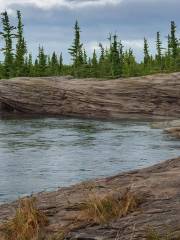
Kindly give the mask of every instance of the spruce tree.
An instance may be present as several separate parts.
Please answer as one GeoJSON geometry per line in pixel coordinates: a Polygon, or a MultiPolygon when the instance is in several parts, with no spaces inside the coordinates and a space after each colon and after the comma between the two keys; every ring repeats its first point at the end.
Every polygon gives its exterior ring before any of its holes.
{"type": "Polygon", "coordinates": [[[81,43],[80,34],[80,28],[77,20],[74,27],[75,35],[72,46],[68,49],[70,54],[72,58],[73,64],[74,67],[77,68],[83,64],[83,49],[82,51],[83,44],[81,43]]]}
{"type": "Polygon", "coordinates": [[[44,48],[43,47],[39,47],[38,62],[38,75],[41,76],[46,76],[47,74],[47,55],[45,55],[44,50],[44,48]]]}
{"type": "Polygon", "coordinates": [[[0,34],[3,38],[5,43],[5,47],[2,50],[4,54],[5,57],[4,62],[4,70],[3,77],[8,78],[13,77],[14,75],[14,56],[13,52],[12,39],[16,37],[14,30],[17,28],[10,24],[9,17],[7,11],[6,11],[1,14],[2,25],[3,27],[3,32],[0,32],[0,34]]]}
{"type": "Polygon", "coordinates": [[[95,48],[93,52],[93,56],[91,62],[91,63],[93,67],[96,67],[98,63],[97,56],[95,48]]]}
{"type": "Polygon", "coordinates": [[[16,76],[23,76],[24,74],[24,68],[25,54],[27,53],[26,44],[24,37],[23,29],[24,25],[22,23],[21,11],[17,11],[18,24],[17,29],[17,38],[16,51],[15,60],[16,76]]]}
{"type": "Polygon", "coordinates": [[[176,25],[174,21],[172,21],[171,24],[171,31],[170,42],[170,46],[172,50],[172,56],[175,60],[178,54],[178,41],[176,37],[176,25]]]}
{"type": "Polygon", "coordinates": [[[144,65],[147,66],[149,64],[150,60],[149,50],[149,46],[146,38],[144,38],[144,65]]]}
{"type": "Polygon", "coordinates": [[[87,64],[87,54],[85,48],[83,51],[83,63],[86,64],[87,64]]]}
{"type": "Polygon", "coordinates": [[[100,53],[101,51],[100,56],[99,62],[102,63],[104,61],[105,57],[105,50],[101,42],[99,45],[100,49],[100,53]]]}
{"type": "Polygon", "coordinates": [[[157,32],[156,46],[157,54],[156,56],[157,62],[161,67],[162,53],[162,43],[160,37],[160,32],[157,32]]]}
{"type": "Polygon", "coordinates": [[[112,77],[119,77],[121,74],[120,62],[119,53],[119,43],[117,41],[117,35],[114,35],[113,38],[110,38],[110,53],[111,69],[111,73],[112,77]]]}
{"type": "Polygon", "coordinates": [[[62,75],[63,71],[63,56],[61,52],[59,59],[59,74],[62,75]]]}
{"type": "Polygon", "coordinates": [[[33,70],[33,76],[39,76],[39,67],[38,69],[39,65],[38,62],[38,58],[36,58],[34,63],[33,70]]]}
{"type": "Polygon", "coordinates": [[[56,75],[58,75],[58,60],[57,56],[55,52],[54,51],[51,59],[51,74],[56,75]]]}
{"type": "Polygon", "coordinates": [[[98,73],[97,72],[98,68],[98,64],[97,55],[95,50],[94,48],[93,55],[93,56],[91,61],[89,61],[89,65],[93,66],[92,67],[92,75],[93,77],[97,77],[98,73]]]}
{"type": "Polygon", "coordinates": [[[135,58],[133,54],[133,50],[131,49],[127,50],[126,50],[123,55],[123,76],[128,77],[136,75],[136,62],[135,58]]]}
{"type": "Polygon", "coordinates": [[[33,67],[32,54],[29,54],[28,61],[28,66],[29,76],[32,76],[33,74],[33,67]]]}

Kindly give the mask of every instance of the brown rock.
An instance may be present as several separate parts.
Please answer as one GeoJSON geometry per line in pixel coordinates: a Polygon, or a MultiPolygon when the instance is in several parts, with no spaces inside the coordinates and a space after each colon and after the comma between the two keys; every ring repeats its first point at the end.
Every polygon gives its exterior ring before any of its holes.
{"type": "MultiPolygon", "coordinates": [[[[95,194],[114,193],[120,194],[130,186],[132,192],[143,199],[141,205],[133,212],[124,217],[113,220],[107,224],[101,225],[91,225],[85,222],[70,231],[68,239],[74,240],[77,239],[85,240],[90,239],[94,240],[96,239],[107,240],[116,239],[123,240],[136,239],[138,240],[146,238],[147,230],[148,227],[152,227],[158,230],[158,232],[163,233],[168,231],[173,232],[175,236],[180,236],[180,186],[180,158],[176,158],[156,165],[152,167],[121,174],[113,177],[91,181],[70,187],[61,189],[51,193],[40,193],[36,195],[38,202],[38,206],[49,218],[50,224],[46,230],[51,234],[56,233],[65,226],[75,224],[74,218],[79,212],[78,205],[87,200],[89,194],[93,192],[95,194]]],[[[0,222],[10,218],[14,213],[17,206],[17,202],[0,206],[0,222]]]]}
{"type": "Polygon", "coordinates": [[[169,128],[165,129],[165,132],[169,134],[174,137],[179,138],[180,138],[180,127],[171,127],[173,128],[169,128]]]}
{"type": "Polygon", "coordinates": [[[107,80],[85,79],[73,79],[69,77],[28,78],[26,77],[0,81],[0,100],[5,108],[17,110],[21,112],[29,113],[57,115],[72,116],[78,116],[98,118],[116,118],[129,117],[134,118],[141,117],[151,117],[155,118],[162,117],[180,117],[180,73],[175,73],[171,74],[163,74],[125,79],[107,80]]]}

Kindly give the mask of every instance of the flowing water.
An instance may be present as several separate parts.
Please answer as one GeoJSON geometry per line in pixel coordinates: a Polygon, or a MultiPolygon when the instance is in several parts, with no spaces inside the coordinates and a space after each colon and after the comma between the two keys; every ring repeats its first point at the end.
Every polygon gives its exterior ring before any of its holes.
{"type": "Polygon", "coordinates": [[[134,169],[145,167],[170,158],[180,156],[180,142],[166,135],[159,129],[154,129],[150,128],[150,123],[145,121],[131,121],[127,120],[112,122],[82,119],[37,118],[17,118],[7,117],[0,119],[0,203],[11,201],[25,195],[41,191],[50,191],[62,186],[68,186],[88,179],[107,176],[134,169]]]}

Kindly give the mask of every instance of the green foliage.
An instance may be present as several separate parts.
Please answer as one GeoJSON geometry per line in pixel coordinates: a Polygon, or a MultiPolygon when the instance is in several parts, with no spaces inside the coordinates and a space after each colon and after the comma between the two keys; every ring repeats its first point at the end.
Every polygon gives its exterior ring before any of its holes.
{"type": "Polygon", "coordinates": [[[63,72],[63,57],[61,52],[59,59],[59,74],[61,75],[63,72]]]}
{"type": "Polygon", "coordinates": [[[51,68],[51,74],[54,75],[58,75],[59,69],[58,58],[55,52],[53,52],[53,54],[51,58],[50,64],[51,68]]]}
{"type": "Polygon", "coordinates": [[[150,62],[149,47],[148,43],[146,38],[144,38],[144,65],[147,66],[148,66],[148,65],[150,62]]]}
{"type": "Polygon", "coordinates": [[[72,46],[68,49],[70,54],[72,58],[73,63],[74,73],[76,75],[78,75],[79,69],[84,62],[83,56],[83,52],[82,47],[83,49],[83,44],[81,43],[80,36],[80,28],[77,20],[74,27],[75,35],[72,46]]]}
{"type": "Polygon", "coordinates": [[[171,24],[171,30],[170,43],[170,47],[172,52],[172,56],[175,60],[178,54],[178,39],[176,37],[176,26],[174,21],[172,21],[171,24]]]}
{"type": "Polygon", "coordinates": [[[4,59],[0,64],[0,78],[9,78],[19,76],[50,76],[73,75],[74,77],[85,78],[89,77],[106,78],[115,78],[137,76],[162,72],[167,72],[180,71],[180,42],[177,36],[176,30],[177,28],[174,21],[171,22],[170,29],[167,40],[167,47],[163,48],[164,45],[162,41],[160,32],[156,32],[156,52],[155,57],[151,55],[149,48],[148,40],[144,37],[144,58],[142,62],[137,62],[132,49],[124,49],[124,47],[116,34],[109,36],[109,46],[105,47],[100,42],[99,46],[99,50],[94,50],[91,57],[88,56],[83,44],[81,41],[81,31],[78,21],[75,22],[74,31],[74,38],[71,46],[68,50],[72,60],[72,64],[68,65],[64,64],[62,53],[59,55],[55,52],[51,55],[47,55],[43,47],[39,47],[38,51],[38,55],[34,60],[31,54],[28,53],[27,46],[24,36],[24,27],[22,20],[21,12],[17,10],[17,27],[11,25],[8,14],[6,11],[1,14],[2,27],[2,31],[0,34],[4,42],[4,47],[1,49],[4,55],[4,59]],[[12,49],[14,45],[16,49],[12,49]]]}
{"type": "Polygon", "coordinates": [[[160,32],[157,32],[156,44],[157,56],[156,54],[157,67],[161,69],[161,71],[163,67],[162,64],[162,43],[160,37],[160,32]]]}
{"type": "Polygon", "coordinates": [[[47,55],[45,55],[44,50],[44,48],[43,47],[39,47],[38,61],[37,72],[38,76],[46,76],[47,66],[47,55]]]}
{"type": "MultiPolygon", "coordinates": [[[[22,23],[21,11],[17,11],[18,24],[17,29],[17,36],[16,34],[17,40],[16,49],[15,62],[16,72],[16,76],[22,76],[26,73],[24,71],[25,63],[25,54],[27,53],[26,44],[23,34],[23,29],[24,25],[22,23]]],[[[27,63],[27,58],[26,60],[26,65],[27,63]]]]}
{"type": "Polygon", "coordinates": [[[120,46],[118,42],[117,41],[117,35],[114,35],[112,39],[110,35],[110,56],[111,70],[111,74],[113,78],[116,77],[117,77],[121,76],[122,72],[121,69],[122,71],[122,66],[120,64],[119,46],[120,46]]]}
{"type": "Polygon", "coordinates": [[[2,50],[4,54],[5,60],[4,58],[4,62],[3,77],[8,78],[13,77],[14,73],[14,67],[13,69],[14,61],[14,57],[13,53],[12,40],[15,36],[14,31],[16,28],[13,26],[11,26],[8,15],[8,14],[6,11],[1,14],[2,25],[3,27],[3,32],[0,32],[0,35],[3,37],[5,44],[4,48],[2,50]]]}

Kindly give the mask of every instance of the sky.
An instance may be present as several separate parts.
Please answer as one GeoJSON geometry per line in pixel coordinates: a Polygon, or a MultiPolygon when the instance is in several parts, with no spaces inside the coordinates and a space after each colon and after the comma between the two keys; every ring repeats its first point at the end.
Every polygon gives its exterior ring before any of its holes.
{"type": "Polygon", "coordinates": [[[155,40],[157,31],[161,31],[162,40],[165,41],[169,31],[170,21],[174,20],[179,28],[177,32],[180,32],[180,16],[179,12],[180,6],[180,0],[0,0],[0,11],[7,10],[10,16],[12,24],[16,24],[16,10],[21,10],[25,27],[25,37],[28,44],[28,48],[29,52],[36,56],[39,45],[43,45],[48,55],[55,50],[58,54],[63,53],[64,61],[69,64],[70,60],[70,57],[68,53],[68,49],[72,42],[73,36],[73,26],[76,20],[78,20],[81,28],[81,35],[82,41],[89,55],[92,54],[94,48],[97,49],[100,42],[107,46],[107,40],[109,33],[116,33],[122,41],[125,48],[133,48],[137,59],[140,61],[143,55],[143,38],[146,37],[149,42],[151,53],[155,54],[155,40]]]}

